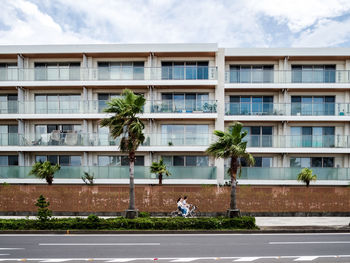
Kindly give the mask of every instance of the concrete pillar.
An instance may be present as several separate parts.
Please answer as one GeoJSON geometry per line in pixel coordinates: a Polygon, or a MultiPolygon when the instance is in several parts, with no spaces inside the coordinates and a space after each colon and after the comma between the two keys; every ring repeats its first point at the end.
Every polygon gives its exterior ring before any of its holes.
{"type": "Polygon", "coordinates": [[[19,119],[18,122],[18,133],[24,135],[25,133],[25,125],[23,120],[21,119],[19,119]]]}
{"type": "Polygon", "coordinates": [[[289,167],[288,161],[287,158],[287,154],[282,154],[282,167],[289,167]]]}
{"type": "Polygon", "coordinates": [[[18,113],[31,113],[31,111],[26,110],[25,107],[25,92],[23,88],[21,87],[17,87],[18,103],[18,113]]]}
{"type": "Polygon", "coordinates": [[[17,54],[17,66],[18,70],[17,74],[18,80],[23,80],[24,78],[24,70],[23,72],[24,66],[24,58],[21,54],[17,54]]]}
{"type": "MultiPolygon", "coordinates": [[[[218,84],[215,88],[215,99],[217,102],[217,118],[215,121],[215,130],[219,130],[224,131],[225,126],[224,122],[225,110],[225,92],[224,88],[225,82],[225,58],[224,49],[220,48],[216,54],[216,66],[218,71],[217,74],[218,80],[218,84]]],[[[224,184],[224,173],[225,175],[224,160],[221,158],[215,160],[215,165],[217,169],[217,184],[224,184]]]]}
{"type": "Polygon", "coordinates": [[[349,156],[350,155],[346,154],[342,157],[344,158],[343,162],[343,166],[344,168],[348,168],[349,166],[349,156]]]}
{"type": "Polygon", "coordinates": [[[92,135],[90,133],[89,135],[88,128],[88,122],[85,118],[83,121],[83,126],[82,130],[83,134],[82,137],[83,135],[83,142],[85,146],[90,146],[89,139],[90,139],[92,135]]]}

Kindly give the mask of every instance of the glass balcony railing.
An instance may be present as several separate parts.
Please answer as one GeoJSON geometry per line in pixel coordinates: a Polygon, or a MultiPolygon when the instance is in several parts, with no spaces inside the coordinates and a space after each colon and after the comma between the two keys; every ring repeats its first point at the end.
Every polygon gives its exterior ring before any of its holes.
{"type": "MultiPolygon", "coordinates": [[[[66,132],[54,131],[50,133],[38,134],[27,134],[24,136],[15,134],[17,139],[16,143],[11,145],[36,146],[119,146],[120,142],[120,138],[114,139],[108,134],[87,133],[71,132],[66,132]]],[[[178,134],[174,135],[154,133],[150,134],[145,134],[145,140],[142,146],[206,146],[210,144],[212,138],[211,134],[178,134]]],[[[4,134],[4,143],[11,142],[4,134]]]]}
{"type": "Polygon", "coordinates": [[[225,76],[225,82],[228,83],[350,83],[350,70],[279,70],[261,70],[247,69],[245,70],[232,70],[226,71],[225,76]]]}
{"type": "Polygon", "coordinates": [[[20,134],[14,133],[0,133],[0,146],[14,146],[21,145],[22,136],[20,134]]]}
{"type": "MultiPolygon", "coordinates": [[[[54,176],[55,179],[81,179],[84,172],[89,172],[96,179],[129,179],[129,166],[91,166],[87,167],[83,166],[61,166],[61,168],[54,176]]],[[[172,175],[163,179],[163,180],[184,179],[216,179],[216,167],[211,166],[195,167],[187,167],[173,166],[168,168],[172,175]]],[[[1,166],[0,173],[0,178],[5,179],[16,178],[27,179],[36,178],[33,176],[28,175],[32,167],[22,166],[1,166]]],[[[143,166],[135,166],[135,179],[157,179],[157,175],[150,173],[150,168],[143,166]]]]}
{"type": "Polygon", "coordinates": [[[319,135],[321,136],[313,135],[283,135],[279,136],[273,135],[248,135],[243,139],[248,142],[247,147],[261,147],[290,148],[348,148],[350,145],[350,136],[332,135],[319,135]]]}
{"type": "Polygon", "coordinates": [[[215,101],[205,101],[187,100],[183,101],[169,100],[161,100],[159,101],[155,101],[151,102],[151,108],[150,112],[159,113],[215,113],[216,111],[217,105],[215,101]]]}
{"type": "MultiPolygon", "coordinates": [[[[74,114],[103,113],[108,101],[102,100],[90,100],[86,101],[78,100],[73,100],[67,101],[61,100],[63,101],[31,101],[19,102],[15,101],[10,103],[0,103],[0,114],[20,113],[21,114],[74,114]]],[[[146,101],[144,108],[144,113],[215,113],[216,111],[217,105],[215,101],[199,101],[189,100],[184,103],[180,103],[170,100],[164,100],[162,101],[146,101]]]]}
{"type": "Polygon", "coordinates": [[[350,103],[226,103],[225,108],[225,115],[273,115],[296,116],[350,116],[350,103]]]}
{"type": "Polygon", "coordinates": [[[85,81],[108,80],[217,80],[217,67],[211,67],[192,66],[182,67],[134,67],[109,67],[88,68],[74,67],[26,68],[22,69],[18,68],[0,68],[0,81],[85,81]]]}
{"type": "MultiPolygon", "coordinates": [[[[294,167],[283,168],[267,167],[242,167],[242,171],[240,179],[249,180],[292,180],[297,181],[297,175],[301,172],[302,168],[294,167]]],[[[311,167],[313,174],[317,175],[317,181],[330,180],[350,180],[350,168],[325,168],[311,167]]],[[[228,173],[227,174],[228,169],[226,167],[225,178],[227,180],[231,179],[228,173]]]]}

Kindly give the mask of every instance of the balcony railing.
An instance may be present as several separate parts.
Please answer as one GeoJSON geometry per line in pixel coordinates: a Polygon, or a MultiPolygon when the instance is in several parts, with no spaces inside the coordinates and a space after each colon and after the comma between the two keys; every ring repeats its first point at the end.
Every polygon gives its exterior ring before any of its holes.
{"type": "MultiPolygon", "coordinates": [[[[239,179],[252,180],[292,180],[297,181],[297,175],[301,172],[302,168],[292,167],[285,168],[265,167],[242,167],[242,173],[239,179]]],[[[330,180],[350,180],[350,168],[325,168],[311,167],[313,174],[317,174],[317,181],[330,180]]],[[[225,175],[225,179],[229,181],[230,177],[228,173],[227,174],[228,169],[226,169],[225,175]]]]}
{"type": "Polygon", "coordinates": [[[273,135],[248,135],[243,139],[248,142],[246,147],[264,147],[287,148],[348,148],[350,145],[350,136],[332,135],[283,135],[279,136],[273,135]]]}
{"type": "MultiPolygon", "coordinates": [[[[16,143],[11,145],[34,146],[119,146],[120,142],[120,138],[114,139],[108,134],[69,132],[54,131],[50,133],[36,134],[26,134],[25,136],[16,134],[13,136],[17,138],[16,143]]],[[[211,134],[206,134],[200,133],[196,134],[169,134],[154,133],[150,134],[145,134],[145,140],[142,146],[206,146],[210,144],[212,136],[211,134]]],[[[8,137],[4,136],[4,141],[5,143],[9,142],[8,137]]]]}
{"type": "Polygon", "coordinates": [[[350,116],[350,103],[266,103],[260,102],[262,103],[226,103],[225,108],[225,115],[273,115],[296,116],[345,116],[343,115],[350,116]]]}
{"type": "Polygon", "coordinates": [[[234,70],[226,71],[225,76],[225,82],[228,83],[350,83],[350,70],[256,70],[252,69],[252,70],[246,69],[248,70],[234,70]]]}
{"type": "Polygon", "coordinates": [[[86,81],[109,80],[217,80],[217,67],[186,66],[188,67],[123,67],[107,68],[103,67],[93,68],[69,67],[65,68],[60,67],[54,68],[26,68],[22,69],[16,68],[0,68],[0,81],[86,81]]]}
{"type": "MultiPolygon", "coordinates": [[[[84,172],[88,172],[92,175],[94,175],[94,179],[129,179],[129,166],[91,166],[87,167],[83,166],[61,166],[61,168],[54,176],[55,179],[79,179],[83,176],[84,172]]],[[[169,166],[168,168],[172,175],[163,179],[163,180],[184,179],[196,179],[201,180],[216,179],[216,167],[212,166],[192,167],[169,166]]],[[[14,179],[18,178],[25,179],[32,179],[36,177],[28,175],[32,167],[22,166],[0,166],[0,179],[14,179]]],[[[135,179],[156,179],[157,175],[150,173],[150,168],[146,166],[135,166],[135,179]]]]}
{"type": "MultiPolygon", "coordinates": [[[[11,103],[4,103],[0,102],[0,114],[76,114],[102,113],[107,106],[108,101],[102,100],[91,100],[85,101],[79,100],[63,101],[26,101],[25,102],[11,101],[11,103]]],[[[183,103],[179,103],[173,100],[163,100],[159,101],[146,101],[144,108],[144,113],[215,113],[217,108],[216,101],[202,101],[188,100],[183,103]]]]}
{"type": "Polygon", "coordinates": [[[159,101],[155,101],[151,102],[151,110],[149,111],[156,113],[215,113],[216,111],[217,105],[215,101],[201,101],[191,100],[179,101],[181,102],[174,100],[161,100],[159,101]]]}

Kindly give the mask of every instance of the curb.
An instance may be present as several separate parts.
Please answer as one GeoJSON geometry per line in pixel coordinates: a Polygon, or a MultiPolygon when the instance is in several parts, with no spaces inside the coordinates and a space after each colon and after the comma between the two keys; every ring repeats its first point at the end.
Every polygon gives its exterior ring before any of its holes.
{"type": "Polygon", "coordinates": [[[80,234],[78,235],[91,234],[114,234],[118,235],[127,234],[133,235],[131,234],[250,234],[285,233],[350,233],[350,227],[335,228],[333,227],[263,227],[259,230],[194,230],[4,230],[0,231],[0,235],[7,234],[52,234],[71,235],[80,234]]]}

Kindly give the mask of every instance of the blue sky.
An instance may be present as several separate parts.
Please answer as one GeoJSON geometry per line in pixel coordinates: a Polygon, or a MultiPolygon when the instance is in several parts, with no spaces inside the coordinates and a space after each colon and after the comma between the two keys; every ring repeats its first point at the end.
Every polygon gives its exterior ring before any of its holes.
{"type": "Polygon", "coordinates": [[[0,0],[0,44],[62,44],[97,43],[218,43],[220,47],[350,47],[350,0],[195,0],[0,0]]]}

